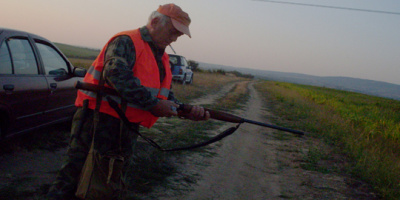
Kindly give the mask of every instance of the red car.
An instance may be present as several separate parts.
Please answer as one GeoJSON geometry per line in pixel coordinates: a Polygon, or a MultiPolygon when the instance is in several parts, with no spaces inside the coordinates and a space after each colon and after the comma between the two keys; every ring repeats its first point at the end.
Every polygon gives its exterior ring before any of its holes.
{"type": "Polygon", "coordinates": [[[0,28],[0,140],[13,135],[26,132],[43,126],[65,121],[71,119],[75,109],[74,103],[76,96],[76,92],[74,85],[77,80],[82,80],[86,72],[85,69],[77,68],[73,67],[64,54],[50,41],[42,37],[29,33],[21,31],[0,28]]]}

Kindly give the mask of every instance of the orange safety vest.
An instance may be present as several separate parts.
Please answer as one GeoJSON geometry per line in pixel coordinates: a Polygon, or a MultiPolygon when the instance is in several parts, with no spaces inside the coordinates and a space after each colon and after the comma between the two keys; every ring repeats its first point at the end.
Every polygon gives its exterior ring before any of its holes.
{"type": "MultiPolygon", "coordinates": [[[[105,52],[109,43],[117,36],[126,35],[130,36],[134,44],[136,53],[136,59],[133,71],[134,76],[140,79],[141,85],[151,92],[154,97],[165,100],[168,98],[171,86],[172,77],[170,69],[169,57],[165,52],[161,59],[164,66],[166,74],[164,80],[160,83],[159,69],[153,53],[148,43],[142,40],[139,29],[135,29],[119,33],[112,37],[104,47],[88,71],[83,81],[89,83],[98,84],[103,69],[105,52]]],[[[130,122],[137,123],[145,127],[149,128],[159,119],[153,115],[148,111],[142,109],[137,105],[128,102],[127,108],[125,113],[130,122]]],[[[96,101],[96,93],[90,91],[78,90],[77,98],[75,104],[76,106],[81,107],[83,104],[83,100],[88,99],[89,101],[89,108],[95,109],[96,101]]],[[[105,98],[103,98],[101,103],[100,112],[108,114],[117,118],[119,118],[118,114],[115,111],[109,104],[105,98]]],[[[110,96],[119,103],[121,103],[120,97],[114,96],[110,96]]],[[[111,87],[106,84],[103,84],[107,87],[111,87]]]]}

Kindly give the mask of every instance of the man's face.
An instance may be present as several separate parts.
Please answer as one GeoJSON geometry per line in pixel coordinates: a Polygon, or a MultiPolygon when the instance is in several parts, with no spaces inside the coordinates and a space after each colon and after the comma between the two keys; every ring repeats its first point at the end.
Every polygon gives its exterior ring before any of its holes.
{"type": "Polygon", "coordinates": [[[166,22],[165,26],[161,25],[160,21],[159,23],[158,21],[154,26],[154,31],[152,35],[152,38],[156,46],[161,49],[164,49],[173,42],[174,42],[178,39],[177,38],[183,35],[184,34],[175,29],[170,19],[168,22],[166,22]]]}

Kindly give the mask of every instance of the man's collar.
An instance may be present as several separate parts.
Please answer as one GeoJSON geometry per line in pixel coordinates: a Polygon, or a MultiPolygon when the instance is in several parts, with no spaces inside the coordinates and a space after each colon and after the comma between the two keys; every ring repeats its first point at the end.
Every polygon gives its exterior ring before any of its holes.
{"type": "Polygon", "coordinates": [[[148,28],[145,26],[144,26],[139,29],[141,34],[142,39],[146,42],[151,43],[153,43],[153,41],[150,35],[148,28]]]}

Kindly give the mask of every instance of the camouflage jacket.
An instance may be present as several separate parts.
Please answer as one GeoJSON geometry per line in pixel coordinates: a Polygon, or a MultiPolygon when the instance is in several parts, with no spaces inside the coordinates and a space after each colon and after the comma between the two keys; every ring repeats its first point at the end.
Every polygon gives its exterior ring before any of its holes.
{"type": "MultiPolygon", "coordinates": [[[[159,99],[153,97],[149,91],[145,87],[141,85],[140,81],[137,77],[133,76],[132,68],[134,67],[136,57],[135,48],[133,42],[129,36],[119,36],[109,43],[105,53],[105,61],[112,59],[105,64],[104,73],[105,81],[116,89],[127,102],[138,105],[146,110],[150,109],[158,103],[159,99]]],[[[145,42],[149,43],[157,62],[160,73],[160,81],[162,82],[165,76],[165,71],[161,59],[165,51],[164,49],[158,49],[154,44],[147,28],[145,26],[139,29],[142,37],[145,42]]],[[[174,96],[173,92],[171,91],[168,99],[177,102],[179,101],[174,96]]]]}

